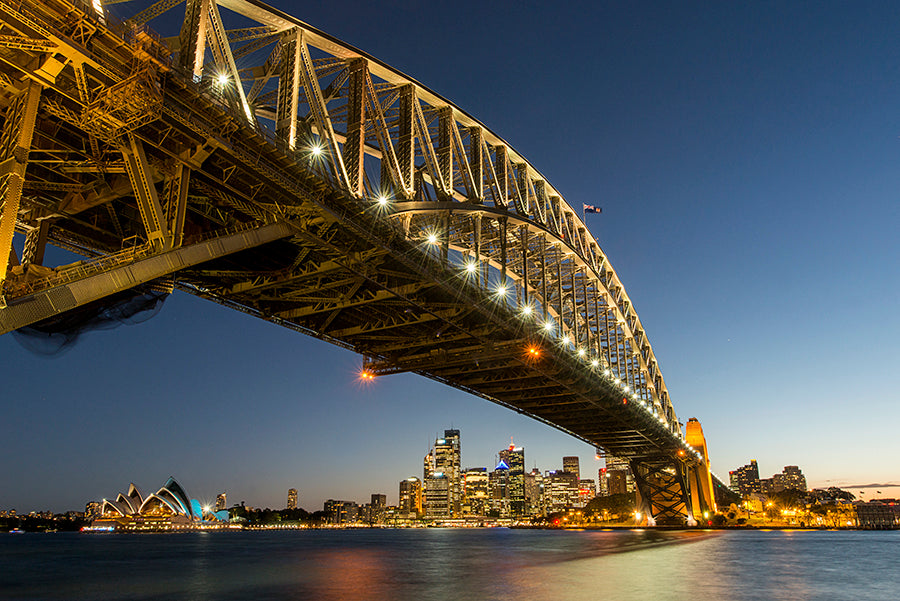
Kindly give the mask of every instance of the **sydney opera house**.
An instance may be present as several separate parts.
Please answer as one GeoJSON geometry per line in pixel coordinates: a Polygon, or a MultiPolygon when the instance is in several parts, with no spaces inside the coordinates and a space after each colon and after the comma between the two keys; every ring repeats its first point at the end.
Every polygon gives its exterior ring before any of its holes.
{"type": "Polygon", "coordinates": [[[126,494],[119,493],[115,501],[104,500],[101,507],[101,516],[92,522],[91,530],[116,530],[149,531],[193,529],[210,522],[228,522],[227,510],[214,513],[204,510],[196,499],[191,499],[179,483],[170,477],[162,487],[154,493],[146,495],[132,482],[126,494]]]}

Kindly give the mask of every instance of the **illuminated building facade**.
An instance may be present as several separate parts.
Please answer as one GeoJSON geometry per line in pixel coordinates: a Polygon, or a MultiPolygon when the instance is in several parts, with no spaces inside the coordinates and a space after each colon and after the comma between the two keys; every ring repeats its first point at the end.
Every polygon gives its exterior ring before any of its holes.
{"type": "Polygon", "coordinates": [[[730,472],[730,484],[733,490],[742,496],[746,496],[755,493],[761,493],[761,486],[757,461],[752,459],[750,463],[730,472]]]}
{"type": "Polygon", "coordinates": [[[509,507],[509,512],[512,517],[521,517],[526,515],[525,486],[525,453],[524,448],[516,447],[511,443],[508,448],[500,451],[499,456],[501,461],[508,467],[509,507]]]}
{"type": "Polygon", "coordinates": [[[400,481],[399,490],[399,509],[401,517],[408,519],[414,519],[422,517],[423,513],[423,492],[422,481],[415,477],[411,477],[404,480],[400,481]]]}
{"type": "Polygon", "coordinates": [[[289,488],[287,495],[287,510],[293,510],[297,508],[298,496],[298,492],[296,488],[289,488]]]}
{"type": "MultiPolygon", "coordinates": [[[[100,516],[92,522],[92,528],[108,528],[118,530],[166,530],[192,527],[203,520],[205,516],[199,502],[195,499],[191,499],[181,485],[170,477],[162,487],[154,493],[146,495],[132,482],[126,494],[119,493],[115,501],[104,499],[100,507],[100,516]]],[[[211,515],[206,517],[217,518],[222,516],[211,515]]]]}
{"type": "Polygon", "coordinates": [[[467,469],[463,475],[463,515],[483,516],[487,514],[490,508],[489,485],[488,487],[489,479],[487,470],[483,467],[467,469]]]}
{"type": "Polygon", "coordinates": [[[562,458],[562,470],[569,473],[574,474],[576,479],[580,479],[580,475],[579,456],[566,456],[562,458]]]}
{"type": "Polygon", "coordinates": [[[449,478],[442,472],[435,471],[424,481],[425,509],[425,519],[446,519],[451,517],[450,496],[449,478]]]}
{"type": "Polygon", "coordinates": [[[456,429],[449,429],[444,431],[444,437],[435,441],[434,454],[434,460],[435,470],[444,474],[447,478],[450,512],[453,517],[458,517],[461,513],[462,492],[461,487],[461,460],[460,431],[456,429]]]}
{"type": "Polygon", "coordinates": [[[596,496],[596,485],[594,479],[579,479],[579,499],[576,506],[583,507],[596,496]]]}
{"type": "Polygon", "coordinates": [[[503,518],[510,517],[510,469],[502,459],[489,476],[490,500],[490,511],[489,515],[493,517],[503,518]]]}
{"type": "Polygon", "coordinates": [[[356,502],[329,499],[324,504],[324,511],[327,520],[329,524],[339,525],[356,523],[358,519],[359,508],[356,502]]]}
{"type": "Polygon", "coordinates": [[[544,483],[544,478],[540,471],[535,467],[531,472],[525,474],[524,483],[525,481],[525,492],[526,514],[531,516],[544,515],[543,493],[544,483]]]}
{"type": "Polygon", "coordinates": [[[545,474],[544,481],[545,504],[549,513],[561,511],[576,504],[578,499],[578,480],[575,474],[561,470],[550,471],[545,474]]]}
{"type": "Polygon", "coordinates": [[[622,458],[611,455],[605,455],[605,462],[607,482],[609,483],[608,490],[609,495],[617,494],[632,493],[635,491],[635,486],[633,474],[629,463],[627,459],[622,458]],[[615,491],[612,490],[613,481],[615,484],[615,491]]]}
{"type": "Polygon", "coordinates": [[[226,509],[227,504],[227,500],[226,493],[223,492],[218,494],[216,498],[215,510],[218,512],[226,509]]]}

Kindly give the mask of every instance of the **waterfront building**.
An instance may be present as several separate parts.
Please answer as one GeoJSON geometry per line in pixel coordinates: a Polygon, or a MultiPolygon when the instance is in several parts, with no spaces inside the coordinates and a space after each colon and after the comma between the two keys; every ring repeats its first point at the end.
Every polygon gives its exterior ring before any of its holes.
{"type": "Polygon", "coordinates": [[[356,502],[329,499],[324,504],[324,511],[328,523],[336,525],[343,525],[355,523],[358,521],[359,508],[356,502]]]}
{"type": "Polygon", "coordinates": [[[761,486],[757,461],[752,459],[750,463],[730,472],[730,482],[733,490],[742,496],[746,496],[753,493],[761,493],[761,486]]]}
{"type": "Polygon", "coordinates": [[[425,509],[425,519],[446,519],[451,517],[450,493],[449,478],[442,472],[435,471],[424,481],[425,509]]]}
{"type": "Polygon", "coordinates": [[[407,519],[415,519],[420,518],[423,514],[423,498],[422,481],[415,477],[411,477],[404,480],[400,481],[399,490],[399,509],[400,517],[407,519]]]}
{"type": "Polygon", "coordinates": [[[783,475],[783,481],[785,489],[791,489],[806,492],[807,488],[806,478],[798,466],[785,466],[782,473],[783,475]]]}
{"type": "Polygon", "coordinates": [[[297,509],[298,496],[298,492],[296,488],[289,488],[287,495],[287,504],[286,508],[289,510],[297,509]]]}
{"type": "Polygon", "coordinates": [[[170,477],[162,487],[154,493],[146,495],[132,482],[126,494],[119,493],[115,501],[103,500],[100,509],[100,516],[91,523],[93,528],[110,528],[118,530],[165,530],[192,527],[205,518],[199,501],[190,498],[184,489],[174,478],[170,477]]]}
{"type": "Polygon", "coordinates": [[[385,494],[375,493],[371,495],[370,508],[371,506],[370,519],[371,522],[379,524],[384,523],[386,515],[386,510],[387,506],[385,494]]]}
{"type": "Polygon", "coordinates": [[[226,509],[227,505],[227,500],[226,493],[222,492],[217,495],[216,500],[215,508],[216,512],[218,512],[226,509]]]}
{"type": "Polygon", "coordinates": [[[580,479],[579,456],[564,456],[562,459],[562,470],[571,474],[574,474],[576,479],[580,479]]]}
{"type": "Polygon", "coordinates": [[[462,510],[464,515],[482,516],[486,516],[490,508],[489,483],[489,479],[487,469],[483,467],[470,468],[465,471],[463,475],[463,506],[462,510]]]}
{"type": "Polygon", "coordinates": [[[85,509],[85,519],[89,521],[96,519],[102,515],[101,508],[102,510],[102,503],[95,501],[91,501],[86,504],[85,509]]]}
{"type": "Polygon", "coordinates": [[[446,429],[443,438],[436,440],[434,450],[435,469],[447,476],[450,508],[451,516],[458,517],[461,513],[462,492],[461,487],[461,458],[460,431],[456,429],[446,429]]]}
{"type": "Polygon", "coordinates": [[[500,460],[508,467],[509,491],[509,512],[512,517],[521,517],[526,515],[525,486],[525,453],[524,448],[518,447],[511,443],[508,448],[500,451],[499,456],[500,460]]]}

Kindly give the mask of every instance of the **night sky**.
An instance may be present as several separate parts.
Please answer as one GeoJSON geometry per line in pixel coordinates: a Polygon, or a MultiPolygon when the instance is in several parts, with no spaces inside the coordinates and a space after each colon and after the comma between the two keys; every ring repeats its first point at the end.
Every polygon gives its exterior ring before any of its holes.
{"type": "MultiPolygon", "coordinates": [[[[576,208],[583,202],[603,207],[586,221],[619,274],[646,328],[681,422],[696,416],[704,426],[714,471],[727,480],[728,471],[757,458],[763,478],[798,464],[812,486],[900,483],[897,376],[900,359],[900,214],[900,56],[897,41],[900,6],[897,2],[736,3],[566,2],[275,2],[276,6],[405,72],[473,115],[529,159],[576,208]]],[[[420,473],[428,444],[447,427],[461,429],[463,467],[493,467],[495,454],[511,440],[525,448],[527,468],[559,469],[562,455],[580,454],[583,477],[597,477],[593,448],[496,405],[413,375],[389,376],[363,386],[356,378],[362,360],[350,352],[178,292],[150,322],[87,334],[71,351],[53,359],[32,355],[10,335],[0,337],[0,440],[0,509],[64,511],[126,490],[129,482],[154,490],[173,474],[194,497],[207,501],[226,490],[229,502],[284,508],[288,487],[300,489],[300,506],[317,511],[328,497],[366,502],[377,491],[396,504],[398,480],[420,473]]],[[[165,35],[174,35],[169,19],[150,23],[165,35]]],[[[126,16],[148,2],[112,6],[126,16]]]]}

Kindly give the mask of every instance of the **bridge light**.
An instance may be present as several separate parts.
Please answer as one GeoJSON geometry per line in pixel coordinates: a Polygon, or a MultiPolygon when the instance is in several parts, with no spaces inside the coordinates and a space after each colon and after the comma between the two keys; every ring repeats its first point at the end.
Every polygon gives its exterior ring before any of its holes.
{"type": "Polygon", "coordinates": [[[387,197],[386,196],[382,194],[377,198],[377,202],[379,206],[383,207],[387,206],[388,202],[389,202],[387,197]]]}
{"type": "Polygon", "coordinates": [[[477,263],[473,260],[469,260],[465,265],[465,269],[467,273],[472,274],[476,273],[477,269],[477,263]]]}
{"type": "Polygon", "coordinates": [[[555,326],[553,322],[552,321],[548,319],[544,324],[544,330],[551,333],[555,326]]]}
{"type": "Polygon", "coordinates": [[[230,79],[228,75],[224,73],[222,73],[218,75],[216,80],[218,85],[223,87],[229,83],[229,79],[230,79]]]}
{"type": "Polygon", "coordinates": [[[598,367],[599,365],[599,360],[595,358],[591,360],[591,363],[592,367],[598,367]]]}
{"type": "Polygon", "coordinates": [[[317,144],[314,144],[310,149],[311,154],[315,157],[320,157],[323,151],[323,150],[321,146],[317,144]]]}
{"type": "Polygon", "coordinates": [[[529,305],[524,305],[521,310],[523,315],[529,316],[533,313],[533,308],[529,305]]]}
{"type": "Polygon", "coordinates": [[[617,385],[619,385],[621,382],[619,378],[615,378],[614,380],[614,384],[617,385]]]}
{"type": "Polygon", "coordinates": [[[578,356],[580,357],[584,357],[586,353],[585,349],[581,348],[579,348],[577,352],[578,356]]]}
{"type": "Polygon", "coordinates": [[[570,344],[570,340],[568,335],[563,335],[561,338],[561,342],[564,346],[568,346],[570,344]]]}
{"type": "Polygon", "coordinates": [[[627,393],[628,391],[629,393],[630,387],[627,385],[626,385],[623,387],[623,391],[627,393]]]}
{"type": "Polygon", "coordinates": [[[533,346],[528,349],[528,351],[529,355],[534,358],[538,358],[540,355],[540,349],[534,346],[533,346]]]}
{"type": "Polygon", "coordinates": [[[362,369],[360,373],[360,379],[365,381],[368,380],[373,380],[375,376],[375,374],[370,371],[366,369],[362,369]]]}
{"type": "Polygon", "coordinates": [[[608,377],[609,376],[611,375],[611,371],[608,369],[607,368],[604,372],[604,375],[608,377]]]}
{"type": "Polygon", "coordinates": [[[437,244],[438,240],[438,236],[434,233],[430,233],[427,237],[427,242],[430,244],[437,244]]]}
{"type": "Polygon", "coordinates": [[[508,292],[508,288],[505,284],[501,284],[497,286],[496,290],[496,294],[500,297],[505,297],[508,292]]]}

